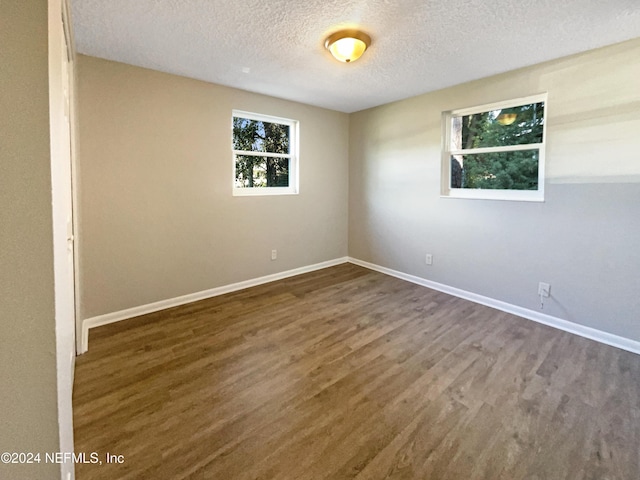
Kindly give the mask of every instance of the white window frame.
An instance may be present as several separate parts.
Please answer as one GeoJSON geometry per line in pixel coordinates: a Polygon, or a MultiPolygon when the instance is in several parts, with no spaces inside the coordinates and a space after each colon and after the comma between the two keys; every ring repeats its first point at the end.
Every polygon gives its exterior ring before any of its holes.
{"type": "Polygon", "coordinates": [[[277,195],[293,195],[298,194],[299,188],[298,164],[299,154],[299,121],[291,119],[261,114],[232,109],[231,127],[232,167],[232,191],[234,196],[254,196],[277,195]],[[258,121],[281,124],[289,126],[289,140],[290,154],[284,154],[235,150],[233,148],[233,117],[238,117],[258,121]],[[236,175],[236,155],[242,155],[262,157],[283,158],[289,158],[289,187],[236,187],[235,183],[236,175]]]}
{"type": "Polygon", "coordinates": [[[459,109],[443,112],[442,117],[442,125],[441,198],[455,198],[501,200],[523,201],[544,202],[545,156],[545,148],[548,111],[547,92],[530,96],[467,108],[459,109]],[[455,150],[451,149],[451,132],[452,118],[467,115],[535,103],[544,102],[543,138],[541,143],[455,150]],[[451,156],[458,155],[497,152],[519,151],[520,150],[538,150],[538,190],[508,190],[451,188],[451,156]]]}

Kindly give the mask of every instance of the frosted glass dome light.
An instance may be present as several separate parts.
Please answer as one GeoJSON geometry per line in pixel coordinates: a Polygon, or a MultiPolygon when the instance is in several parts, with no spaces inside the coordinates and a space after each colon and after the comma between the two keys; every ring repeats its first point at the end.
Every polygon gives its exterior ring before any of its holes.
{"type": "Polygon", "coordinates": [[[346,63],[353,62],[359,58],[371,44],[371,38],[366,34],[357,30],[343,30],[330,35],[325,42],[325,46],[337,60],[346,63]]]}

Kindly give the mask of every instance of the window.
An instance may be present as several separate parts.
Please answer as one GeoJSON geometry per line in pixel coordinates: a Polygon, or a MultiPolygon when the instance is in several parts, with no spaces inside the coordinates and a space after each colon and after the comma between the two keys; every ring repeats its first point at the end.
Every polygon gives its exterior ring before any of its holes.
{"type": "Polygon", "coordinates": [[[232,134],[234,165],[234,195],[258,195],[291,194],[297,193],[298,121],[233,110],[232,134]]]}
{"type": "Polygon", "coordinates": [[[449,197],[512,200],[544,201],[544,155],[546,94],[509,101],[447,112],[443,116],[444,120],[443,177],[442,194],[449,197]]]}

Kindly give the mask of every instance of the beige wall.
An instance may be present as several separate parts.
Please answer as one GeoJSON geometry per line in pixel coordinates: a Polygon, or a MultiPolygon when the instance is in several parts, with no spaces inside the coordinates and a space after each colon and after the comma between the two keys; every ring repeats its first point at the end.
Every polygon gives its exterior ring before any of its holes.
{"type": "Polygon", "coordinates": [[[80,137],[81,307],[83,319],[344,256],[349,256],[533,310],[538,310],[537,282],[552,284],[552,298],[547,301],[543,313],[640,341],[640,327],[634,319],[640,309],[638,271],[640,264],[638,206],[640,202],[639,132],[640,128],[639,40],[633,41],[427,94],[347,116],[343,114],[81,55],[79,62],[80,137]],[[440,198],[441,111],[498,101],[548,91],[545,203],[537,203],[440,198]],[[230,116],[233,108],[298,119],[301,123],[301,195],[249,198],[231,196],[230,116]],[[434,266],[425,266],[424,253],[434,254],[434,266]],[[269,261],[271,248],[279,249],[279,260],[269,261]]]}
{"type": "MultiPolygon", "coordinates": [[[[59,443],[56,400],[56,341],[55,328],[52,229],[52,207],[49,126],[47,0],[3,2],[0,12],[0,53],[2,61],[0,72],[0,140],[0,363],[2,370],[0,381],[0,452],[49,452],[59,450],[59,443]]],[[[22,479],[59,478],[59,465],[42,463],[31,465],[0,465],[0,478],[22,479]]]]}
{"type": "Polygon", "coordinates": [[[539,311],[538,281],[551,283],[552,298],[546,303],[543,313],[640,341],[640,274],[640,39],[629,42],[462,85],[353,114],[350,118],[350,167],[349,254],[355,258],[530,309],[539,311]],[[441,112],[544,92],[548,92],[545,203],[537,203],[440,198],[441,112]],[[433,253],[433,266],[425,265],[425,253],[433,253]]]}
{"type": "Polygon", "coordinates": [[[348,115],[91,57],[78,56],[78,73],[80,162],[79,199],[81,231],[80,244],[81,310],[84,319],[299,267],[347,256],[348,166],[348,115]],[[232,108],[300,120],[300,195],[286,196],[232,197],[231,115],[232,108]],[[270,261],[271,249],[278,249],[278,260],[270,261]]]}

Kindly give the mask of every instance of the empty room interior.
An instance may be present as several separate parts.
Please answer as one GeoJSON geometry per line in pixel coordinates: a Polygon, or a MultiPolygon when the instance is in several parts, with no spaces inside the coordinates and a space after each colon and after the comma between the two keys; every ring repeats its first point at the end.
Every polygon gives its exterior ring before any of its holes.
{"type": "Polygon", "coordinates": [[[1,100],[0,279],[1,301],[0,478],[23,479],[540,479],[640,479],[640,5],[636,0],[541,2],[442,0],[229,2],[220,0],[30,0],[0,2],[1,100]]]}

